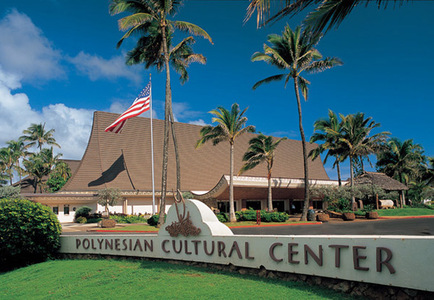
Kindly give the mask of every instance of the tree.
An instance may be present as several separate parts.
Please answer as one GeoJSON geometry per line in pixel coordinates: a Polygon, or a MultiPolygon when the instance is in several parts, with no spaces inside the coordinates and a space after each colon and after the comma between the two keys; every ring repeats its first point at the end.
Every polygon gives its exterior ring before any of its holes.
{"type": "Polygon", "coordinates": [[[118,201],[122,199],[121,192],[119,189],[111,188],[104,188],[106,189],[99,190],[98,193],[98,204],[99,204],[105,207],[105,211],[109,214],[109,210],[108,206],[112,206],[116,205],[118,201]]]}
{"type": "MultiPolygon", "coordinates": [[[[358,113],[345,116],[341,114],[340,115],[342,122],[342,133],[332,132],[342,145],[344,159],[349,157],[350,165],[351,187],[354,188],[354,164],[355,160],[359,160],[362,165],[362,170],[364,170],[363,163],[363,159],[367,158],[369,162],[369,155],[379,153],[383,147],[385,141],[390,133],[388,132],[381,132],[370,136],[371,131],[382,125],[373,121],[371,117],[365,118],[364,113],[358,113]]],[[[352,199],[352,207],[354,207],[355,201],[354,196],[352,199]]]]}
{"type": "Polygon", "coordinates": [[[2,164],[3,171],[6,176],[5,176],[9,181],[10,185],[12,185],[13,181],[13,173],[14,159],[14,155],[11,148],[7,147],[0,149],[0,160],[2,164]]]}
{"type": "Polygon", "coordinates": [[[47,185],[50,192],[55,192],[59,190],[64,186],[71,175],[71,170],[69,166],[66,162],[62,161],[58,161],[55,165],[55,169],[51,172],[47,181],[47,185]]]}
{"type": "Polygon", "coordinates": [[[376,167],[379,172],[382,172],[406,185],[419,174],[421,169],[420,167],[424,162],[423,149],[421,145],[412,143],[414,141],[410,139],[403,142],[396,138],[390,138],[385,146],[385,149],[377,154],[377,160],[376,167]]]}
{"type": "Polygon", "coordinates": [[[54,166],[60,158],[62,154],[53,155],[53,149],[52,147],[49,149],[43,149],[38,153],[34,153],[28,157],[30,158],[24,160],[23,163],[27,173],[31,176],[33,176],[34,182],[34,193],[36,193],[39,186],[40,193],[42,193],[44,184],[43,180],[44,176],[48,176],[54,166]]]}
{"type": "Polygon", "coordinates": [[[342,65],[342,62],[337,58],[328,58],[322,59],[322,55],[315,47],[321,39],[321,34],[313,34],[308,27],[302,30],[299,26],[293,31],[287,24],[281,36],[274,34],[268,36],[268,41],[272,46],[264,45],[264,53],[257,52],[252,55],[252,61],[264,61],[286,72],[282,74],[274,75],[259,81],[252,87],[255,89],[262,84],[274,81],[285,80],[285,87],[289,80],[293,80],[298,109],[300,134],[302,141],[305,185],[304,192],[305,196],[304,201],[304,206],[301,220],[307,220],[307,211],[309,206],[308,167],[306,144],[304,132],[302,124],[302,114],[300,98],[300,89],[305,101],[308,97],[308,85],[311,83],[300,74],[305,72],[311,73],[320,72],[338,65],[342,65]]]}
{"type": "MultiPolygon", "coordinates": [[[[271,0],[250,0],[245,21],[249,20],[256,10],[257,14],[257,25],[258,27],[266,25],[267,23],[279,20],[287,16],[291,17],[304,10],[312,8],[313,5],[317,5],[316,8],[307,15],[304,21],[305,25],[312,26],[314,32],[328,31],[330,29],[334,27],[338,27],[341,23],[351,12],[356,7],[363,4],[366,6],[370,3],[375,3],[379,9],[382,7],[386,8],[391,1],[387,0],[375,0],[371,1],[361,0],[282,0],[280,1],[286,3],[278,8],[280,9],[275,13],[271,13],[271,0]]],[[[410,0],[393,0],[394,3],[398,2],[402,3],[410,0]]]]}
{"type": "Polygon", "coordinates": [[[18,173],[19,177],[19,181],[21,182],[22,176],[24,172],[23,168],[21,168],[20,163],[20,159],[25,157],[29,155],[29,153],[27,150],[29,146],[25,144],[23,139],[19,138],[17,141],[13,140],[7,142],[8,148],[10,148],[12,152],[12,156],[13,160],[12,168],[18,173]]]}
{"type": "Polygon", "coordinates": [[[235,102],[231,107],[230,111],[221,106],[209,112],[213,115],[212,122],[217,122],[216,126],[207,125],[201,128],[200,133],[201,138],[197,141],[196,148],[198,148],[208,141],[212,141],[214,146],[223,141],[228,141],[230,146],[230,187],[229,191],[230,217],[230,222],[236,222],[236,219],[234,205],[233,179],[234,169],[234,144],[237,137],[247,132],[255,132],[255,127],[251,125],[245,126],[248,118],[244,116],[247,108],[240,112],[239,105],[235,102]]]}
{"type": "Polygon", "coordinates": [[[342,145],[339,144],[339,135],[342,134],[342,127],[337,115],[333,111],[329,110],[329,119],[320,119],[314,122],[314,131],[315,131],[311,137],[310,142],[313,143],[319,141],[323,141],[323,144],[319,145],[317,148],[310,151],[309,156],[314,160],[318,157],[325,151],[327,152],[323,162],[325,164],[330,156],[334,157],[335,161],[333,165],[337,169],[339,186],[342,185],[341,181],[340,164],[343,160],[343,153],[342,145]]]}
{"type": "Polygon", "coordinates": [[[41,151],[44,144],[60,147],[56,142],[55,138],[53,137],[54,129],[51,129],[47,131],[45,129],[45,123],[36,124],[32,123],[29,128],[24,130],[23,133],[24,135],[19,138],[24,141],[29,142],[27,146],[30,147],[36,145],[39,149],[41,151]]]}
{"type": "Polygon", "coordinates": [[[274,159],[275,151],[280,142],[287,139],[286,137],[278,139],[274,142],[272,136],[266,136],[261,133],[256,137],[252,138],[249,142],[249,147],[243,157],[244,164],[239,172],[241,174],[255,167],[259,164],[263,162],[267,162],[267,169],[268,191],[268,208],[271,212],[273,210],[271,181],[272,169],[274,163],[274,159]]]}
{"type": "Polygon", "coordinates": [[[118,43],[118,48],[125,39],[135,33],[142,35],[137,43],[136,48],[129,52],[127,59],[127,63],[145,63],[146,68],[152,66],[156,66],[158,70],[166,69],[165,117],[163,151],[162,180],[162,188],[161,193],[159,226],[164,223],[165,202],[167,187],[167,175],[169,130],[170,124],[172,129],[172,136],[174,143],[177,167],[177,189],[181,190],[180,165],[174,123],[170,77],[170,70],[169,66],[171,61],[175,68],[181,75],[181,81],[188,79],[186,68],[190,62],[197,61],[203,61],[203,56],[195,55],[188,50],[194,39],[191,37],[185,39],[171,50],[169,50],[172,37],[175,28],[179,30],[203,37],[212,42],[212,40],[208,33],[198,26],[184,21],[172,21],[167,18],[175,14],[182,1],[176,0],[112,0],[108,9],[112,15],[127,12],[131,14],[119,20],[119,28],[126,32],[118,43]]]}

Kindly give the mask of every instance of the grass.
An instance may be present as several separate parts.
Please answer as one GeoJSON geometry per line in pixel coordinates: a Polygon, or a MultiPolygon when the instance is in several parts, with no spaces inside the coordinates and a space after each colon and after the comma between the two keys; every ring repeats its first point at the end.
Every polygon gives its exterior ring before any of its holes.
{"type": "Polygon", "coordinates": [[[419,216],[434,215],[434,211],[433,209],[425,208],[404,208],[402,209],[398,208],[396,209],[385,209],[377,210],[379,216],[419,216]]]}
{"type": "Polygon", "coordinates": [[[12,299],[142,299],[148,298],[155,299],[298,299],[352,299],[350,296],[316,286],[312,286],[302,283],[258,278],[258,277],[235,274],[182,265],[174,265],[163,262],[124,260],[56,260],[33,265],[6,273],[0,274],[0,296],[1,300],[12,299]]]}

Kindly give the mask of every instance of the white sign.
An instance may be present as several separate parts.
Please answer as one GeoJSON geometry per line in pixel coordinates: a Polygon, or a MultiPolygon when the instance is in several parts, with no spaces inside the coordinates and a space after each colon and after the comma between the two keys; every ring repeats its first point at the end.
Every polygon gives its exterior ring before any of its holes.
{"type": "Polygon", "coordinates": [[[171,205],[165,224],[156,235],[136,234],[61,236],[61,253],[114,255],[170,259],[220,264],[232,264],[236,266],[254,268],[264,267],[269,270],[335,278],[430,291],[434,291],[434,280],[432,276],[432,265],[425,254],[434,252],[434,238],[419,236],[249,236],[234,235],[227,226],[219,222],[210,209],[200,201],[186,200],[185,205],[171,205]]]}

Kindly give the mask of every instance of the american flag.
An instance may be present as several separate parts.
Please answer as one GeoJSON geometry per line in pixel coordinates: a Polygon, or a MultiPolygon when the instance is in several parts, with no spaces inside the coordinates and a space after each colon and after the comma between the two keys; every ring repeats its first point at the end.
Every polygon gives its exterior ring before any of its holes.
{"type": "Polygon", "coordinates": [[[109,132],[119,133],[122,129],[127,119],[137,116],[150,109],[151,93],[151,81],[142,91],[138,96],[130,107],[123,113],[109,126],[105,130],[105,132],[111,131],[109,132]]]}

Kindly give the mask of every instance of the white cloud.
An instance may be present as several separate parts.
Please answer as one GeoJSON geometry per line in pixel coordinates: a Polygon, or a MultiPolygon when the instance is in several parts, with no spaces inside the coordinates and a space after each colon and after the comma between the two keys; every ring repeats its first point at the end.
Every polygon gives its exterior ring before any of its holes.
{"type": "Polygon", "coordinates": [[[29,103],[29,99],[25,93],[13,93],[13,89],[21,87],[15,76],[8,74],[0,69],[0,147],[3,147],[7,141],[17,139],[22,135],[22,131],[27,128],[33,123],[46,123],[45,129],[55,129],[54,136],[56,140],[62,147],[62,149],[55,148],[57,153],[63,153],[63,158],[77,159],[81,159],[86,147],[90,133],[92,124],[92,110],[76,109],[67,107],[63,104],[50,105],[42,109],[42,112],[38,112],[32,109],[29,103]]]}
{"type": "Polygon", "coordinates": [[[188,124],[198,125],[203,126],[210,125],[206,123],[205,122],[205,121],[201,119],[200,119],[193,121],[189,121],[188,124]]]}
{"type": "Polygon", "coordinates": [[[23,81],[34,83],[52,79],[65,77],[65,74],[59,63],[61,56],[60,51],[54,49],[49,40],[45,37],[40,29],[36,27],[28,16],[13,9],[9,14],[4,17],[0,22],[0,64],[6,72],[15,74],[20,77],[23,81]]]}
{"type": "Polygon", "coordinates": [[[174,118],[176,122],[183,121],[181,122],[186,122],[187,120],[196,118],[202,114],[202,113],[203,112],[190,110],[189,107],[188,103],[182,102],[172,102],[172,106],[173,110],[174,118]]]}
{"type": "Polygon", "coordinates": [[[95,55],[91,55],[81,51],[78,55],[69,59],[71,63],[73,63],[79,71],[89,77],[93,81],[101,79],[108,79],[112,80],[120,78],[126,78],[135,82],[138,83],[141,81],[141,77],[137,71],[138,67],[130,67],[126,65],[124,57],[120,56],[116,56],[109,59],[105,59],[101,57],[95,55]]]}

